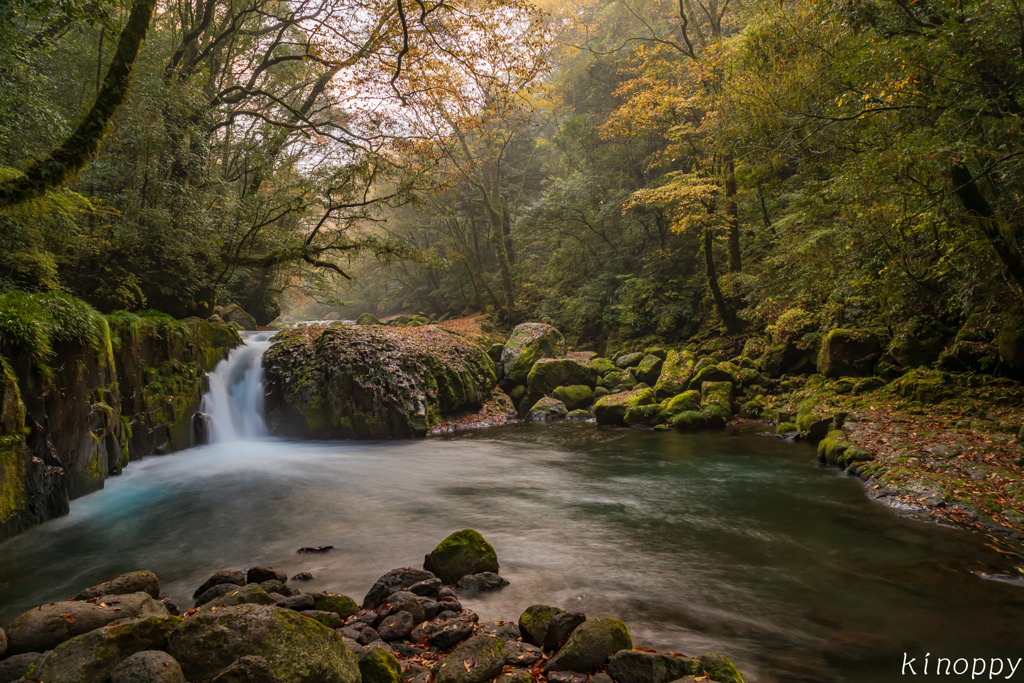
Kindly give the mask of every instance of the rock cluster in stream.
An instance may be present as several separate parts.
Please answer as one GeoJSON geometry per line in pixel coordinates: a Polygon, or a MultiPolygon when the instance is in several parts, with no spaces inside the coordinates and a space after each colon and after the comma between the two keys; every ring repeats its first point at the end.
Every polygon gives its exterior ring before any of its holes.
{"type": "Polygon", "coordinates": [[[474,531],[465,530],[448,537],[426,559],[439,573],[408,567],[391,570],[375,582],[359,605],[347,596],[325,592],[310,595],[287,585],[287,575],[270,567],[219,570],[194,591],[195,606],[184,613],[161,591],[158,577],[149,571],[133,572],[81,592],[71,600],[39,606],[14,620],[0,635],[0,683],[412,683],[681,683],[701,680],[740,683],[744,680],[729,660],[712,652],[695,658],[635,649],[625,623],[612,617],[595,618],[545,605],[532,605],[514,622],[480,623],[477,614],[462,605],[457,591],[497,590],[509,582],[498,575],[493,548],[474,531]]]}

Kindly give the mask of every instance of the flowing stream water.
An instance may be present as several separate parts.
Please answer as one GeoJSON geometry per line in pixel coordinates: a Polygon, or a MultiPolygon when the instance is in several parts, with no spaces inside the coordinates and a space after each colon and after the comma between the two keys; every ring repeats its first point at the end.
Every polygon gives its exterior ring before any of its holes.
{"type": "Polygon", "coordinates": [[[414,566],[448,533],[471,526],[493,543],[510,586],[499,592],[463,598],[485,620],[514,620],[529,604],[542,603],[626,620],[637,646],[695,654],[715,650],[733,658],[751,683],[907,681],[900,671],[905,651],[917,659],[915,680],[971,680],[965,676],[920,676],[922,658],[1024,657],[1024,587],[1018,581],[982,579],[982,574],[1011,576],[1024,561],[1010,548],[982,535],[921,522],[868,499],[860,481],[816,465],[813,449],[746,432],[689,434],[601,428],[570,422],[486,429],[417,441],[373,442],[297,442],[261,437],[259,361],[268,339],[256,334],[213,373],[206,411],[211,415],[213,444],[167,456],[146,458],[96,492],[73,502],[70,515],[41,525],[0,545],[0,626],[34,605],[69,597],[84,587],[134,569],[153,569],[179,606],[190,607],[192,591],[217,569],[265,565],[316,576],[301,589],[342,591],[359,601],[377,577],[393,567],[414,566]],[[334,545],[336,551],[314,555],[296,553],[302,546],[334,545]]]}

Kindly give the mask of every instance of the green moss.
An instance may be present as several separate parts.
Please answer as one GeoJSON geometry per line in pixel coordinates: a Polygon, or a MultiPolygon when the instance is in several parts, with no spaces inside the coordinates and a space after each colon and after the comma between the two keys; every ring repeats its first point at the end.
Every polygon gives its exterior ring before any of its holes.
{"type": "Polygon", "coordinates": [[[784,422],[779,424],[776,428],[776,434],[785,434],[799,431],[798,425],[794,423],[790,422],[784,422]]]}
{"type": "Polygon", "coordinates": [[[590,386],[584,385],[571,385],[569,386],[561,386],[555,389],[551,394],[552,398],[562,402],[569,411],[588,407],[594,402],[594,393],[590,386]]]}
{"type": "Polygon", "coordinates": [[[636,390],[609,395],[598,400],[594,407],[595,415],[599,424],[610,425],[624,425],[625,414],[629,408],[655,403],[655,391],[651,389],[638,389],[636,390]]]}
{"type": "Polygon", "coordinates": [[[670,415],[658,404],[649,404],[628,408],[624,416],[624,423],[630,426],[640,426],[651,427],[656,425],[665,423],[670,415]]]}
{"type": "Polygon", "coordinates": [[[677,351],[673,350],[668,352],[660,373],[654,387],[658,399],[663,400],[674,397],[685,391],[695,368],[696,359],[692,351],[677,351]]]}
{"type": "Polygon", "coordinates": [[[673,416],[681,412],[699,410],[701,397],[699,391],[691,390],[682,393],[674,397],[662,401],[661,405],[669,416],[673,416]]]}
{"type": "Polygon", "coordinates": [[[493,547],[477,532],[471,529],[465,529],[448,536],[429,554],[425,557],[424,568],[448,583],[454,583],[464,575],[484,572],[498,572],[498,561],[493,547]]]}

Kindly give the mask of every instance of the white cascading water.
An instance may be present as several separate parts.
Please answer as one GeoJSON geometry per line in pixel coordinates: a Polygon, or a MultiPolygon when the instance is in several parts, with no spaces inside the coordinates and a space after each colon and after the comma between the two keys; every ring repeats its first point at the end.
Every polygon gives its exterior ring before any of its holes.
{"type": "Polygon", "coordinates": [[[232,350],[227,358],[219,363],[209,376],[209,391],[204,395],[200,409],[207,417],[210,444],[266,437],[268,433],[264,413],[262,357],[271,344],[271,339],[277,332],[242,332],[243,345],[232,350]]]}

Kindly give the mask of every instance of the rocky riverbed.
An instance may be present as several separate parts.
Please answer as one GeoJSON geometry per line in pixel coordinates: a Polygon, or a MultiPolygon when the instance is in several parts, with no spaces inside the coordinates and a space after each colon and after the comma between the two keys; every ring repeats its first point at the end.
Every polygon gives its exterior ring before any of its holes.
{"type": "Polygon", "coordinates": [[[310,575],[288,576],[270,567],[217,571],[194,592],[195,605],[185,611],[160,591],[159,577],[149,571],[132,572],[80,592],[69,600],[40,606],[15,619],[0,635],[0,683],[243,683],[588,683],[743,682],[743,677],[726,657],[712,652],[693,657],[635,649],[627,625],[613,617],[595,617],[546,605],[531,605],[514,621],[483,622],[460,602],[460,595],[503,588],[508,582],[500,576],[495,550],[475,531],[467,529],[446,537],[424,560],[423,569],[405,566],[382,575],[370,588],[360,604],[348,596],[328,592],[304,593],[297,586],[310,575]]]}

